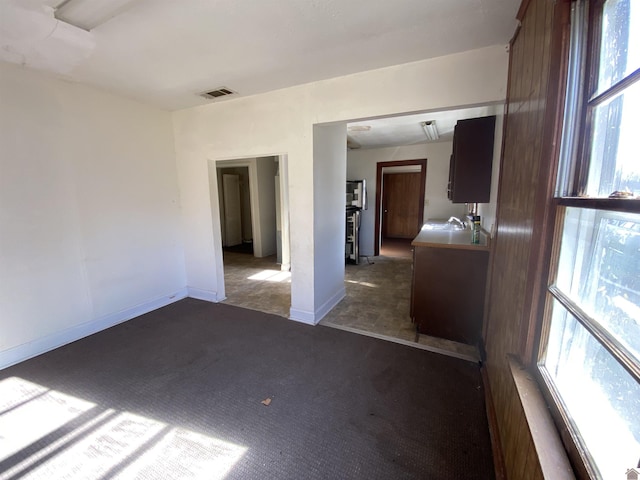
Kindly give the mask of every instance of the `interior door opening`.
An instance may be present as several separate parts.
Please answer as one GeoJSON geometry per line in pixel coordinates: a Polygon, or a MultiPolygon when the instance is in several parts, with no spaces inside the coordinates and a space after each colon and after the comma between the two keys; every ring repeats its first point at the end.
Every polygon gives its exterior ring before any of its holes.
{"type": "Polygon", "coordinates": [[[210,178],[218,189],[211,189],[212,193],[217,191],[218,214],[221,237],[221,243],[222,275],[218,274],[218,282],[224,284],[225,303],[288,317],[290,308],[290,274],[288,190],[286,171],[286,156],[270,156],[233,160],[220,160],[215,162],[215,176],[210,178]]]}
{"type": "Polygon", "coordinates": [[[419,231],[423,222],[427,159],[390,162],[378,162],[376,174],[376,195],[375,256],[380,255],[382,249],[386,256],[405,256],[410,255],[410,243],[419,231]]]}
{"type": "Polygon", "coordinates": [[[253,245],[253,237],[251,207],[251,193],[249,183],[249,167],[228,167],[218,169],[220,217],[221,221],[222,245],[225,250],[239,253],[254,254],[253,245]]]}

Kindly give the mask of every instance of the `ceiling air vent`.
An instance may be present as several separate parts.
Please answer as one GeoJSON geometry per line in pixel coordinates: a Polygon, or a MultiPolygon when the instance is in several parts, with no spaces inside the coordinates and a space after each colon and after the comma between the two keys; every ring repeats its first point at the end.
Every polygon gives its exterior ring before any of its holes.
{"type": "Polygon", "coordinates": [[[220,87],[220,88],[207,92],[201,93],[200,96],[201,96],[208,99],[217,99],[221,97],[232,95],[237,93],[225,87],[220,87]]]}

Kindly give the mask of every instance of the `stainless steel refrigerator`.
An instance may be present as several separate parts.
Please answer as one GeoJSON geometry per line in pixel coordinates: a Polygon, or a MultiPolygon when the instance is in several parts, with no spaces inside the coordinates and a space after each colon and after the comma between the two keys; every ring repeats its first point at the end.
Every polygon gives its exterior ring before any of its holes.
{"type": "Polygon", "coordinates": [[[362,210],[366,210],[367,206],[366,180],[348,180],[346,183],[346,218],[345,259],[346,262],[358,264],[360,256],[359,253],[359,241],[362,210]]]}

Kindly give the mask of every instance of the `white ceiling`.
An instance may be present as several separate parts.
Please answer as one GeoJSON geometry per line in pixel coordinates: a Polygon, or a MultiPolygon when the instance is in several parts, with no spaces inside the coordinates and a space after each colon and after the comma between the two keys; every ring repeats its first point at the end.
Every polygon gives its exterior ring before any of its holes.
{"type": "MultiPolygon", "coordinates": [[[[174,110],[211,102],[196,95],[224,85],[244,96],[362,71],[450,54],[508,42],[515,29],[515,16],[520,0],[138,0],[119,8],[117,15],[87,33],[53,18],[53,10],[43,11],[43,6],[55,7],[63,0],[0,0],[0,59],[55,72],[70,80],[95,86],[169,110],[174,110]]],[[[122,5],[122,0],[109,0],[122,5]]]]}
{"type": "Polygon", "coordinates": [[[493,105],[479,106],[460,109],[406,115],[374,119],[363,121],[351,122],[347,124],[347,133],[350,141],[348,146],[365,149],[409,145],[427,143],[427,138],[420,123],[427,121],[434,121],[439,134],[439,142],[453,140],[453,133],[455,125],[458,120],[494,115],[502,112],[504,104],[495,104],[493,105]]]}

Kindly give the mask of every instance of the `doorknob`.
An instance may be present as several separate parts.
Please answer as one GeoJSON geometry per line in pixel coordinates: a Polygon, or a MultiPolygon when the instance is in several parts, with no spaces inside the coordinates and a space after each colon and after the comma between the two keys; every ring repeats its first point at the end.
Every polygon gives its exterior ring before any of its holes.
{"type": "Polygon", "coordinates": [[[388,209],[387,211],[385,208],[384,213],[388,213],[388,209]]]}

